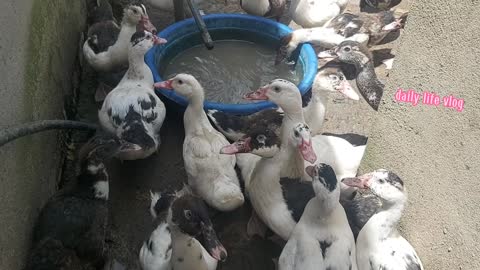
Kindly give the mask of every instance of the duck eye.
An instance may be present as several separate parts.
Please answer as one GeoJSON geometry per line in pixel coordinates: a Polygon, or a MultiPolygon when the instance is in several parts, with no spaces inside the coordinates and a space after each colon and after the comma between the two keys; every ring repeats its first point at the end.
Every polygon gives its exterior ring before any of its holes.
{"type": "Polygon", "coordinates": [[[260,136],[259,134],[256,138],[257,141],[260,142],[264,143],[266,139],[266,136],[262,134],[260,136]]]}
{"type": "Polygon", "coordinates": [[[184,210],[184,215],[187,220],[190,220],[192,216],[192,214],[190,210],[184,210]]]}
{"type": "Polygon", "coordinates": [[[298,131],[296,129],[294,132],[294,136],[297,137],[301,136],[300,135],[298,131]]]}
{"type": "Polygon", "coordinates": [[[338,76],[335,75],[331,75],[330,77],[332,80],[337,81],[339,79],[338,76]]]}
{"type": "Polygon", "coordinates": [[[183,84],[183,81],[182,80],[178,80],[178,84],[181,84],[179,85],[183,84]]]}
{"type": "Polygon", "coordinates": [[[350,52],[351,50],[352,49],[348,46],[347,46],[342,49],[346,52],[350,52]]]}
{"type": "Polygon", "coordinates": [[[345,78],[345,77],[341,75],[340,74],[339,79],[343,81],[345,78]]]}
{"type": "Polygon", "coordinates": [[[280,93],[280,89],[277,85],[275,88],[274,86],[274,91],[278,93],[279,91],[280,93]]]}
{"type": "Polygon", "coordinates": [[[152,38],[149,34],[146,38],[148,40],[150,40],[152,38]]]}
{"type": "Polygon", "coordinates": [[[386,183],[385,182],[385,180],[381,179],[379,179],[379,183],[382,184],[386,183]]]}
{"type": "Polygon", "coordinates": [[[136,9],[132,9],[132,10],[134,14],[138,14],[138,11],[136,9]]]}

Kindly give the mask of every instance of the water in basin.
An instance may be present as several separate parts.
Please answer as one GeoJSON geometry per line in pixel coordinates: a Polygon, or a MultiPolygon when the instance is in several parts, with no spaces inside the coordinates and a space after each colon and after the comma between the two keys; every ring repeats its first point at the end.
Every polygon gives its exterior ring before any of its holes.
{"type": "Polygon", "coordinates": [[[176,56],[165,65],[162,72],[163,78],[168,78],[174,74],[183,73],[191,74],[197,78],[204,88],[206,100],[214,102],[236,104],[249,102],[242,99],[243,95],[248,92],[255,90],[274,79],[279,78],[288,80],[298,84],[304,74],[300,64],[295,67],[290,66],[286,63],[282,63],[276,66],[274,64],[276,53],[273,47],[248,41],[230,40],[223,40],[221,41],[215,41],[215,48],[212,50],[208,50],[202,45],[189,48],[176,56]]]}

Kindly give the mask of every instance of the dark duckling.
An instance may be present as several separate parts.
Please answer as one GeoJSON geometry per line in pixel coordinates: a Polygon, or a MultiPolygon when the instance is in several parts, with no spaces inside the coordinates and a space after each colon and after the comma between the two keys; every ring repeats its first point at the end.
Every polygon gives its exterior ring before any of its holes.
{"type": "Polygon", "coordinates": [[[80,173],[74,186],[61,190],[51,198],[43,208],[40,214],[34,229],[34,244],[27,265],[27,270],[86,269],[97,269],[105,264],[105,237],[108,215],[109,178],[104,162],[119,152],[130,147],[129,143],[104,135],[96,135],[82,147],[79,158],[80,164],[80,173]]]}
{"type": "Polygon", "coordinates": [[[379,81],[375,72],[373,58],[367,47],[357,42],[351,41],[344,41],[338,46],[331,50],[319,53],[319,58],[327,59],[331,60],[336,59],[344,63],[350,64],[355,66],[357,75],[356,80],[357,86],[359,91],[370,106],[377,111],[384,91],[384,84],[380,81],[379,81]]]}

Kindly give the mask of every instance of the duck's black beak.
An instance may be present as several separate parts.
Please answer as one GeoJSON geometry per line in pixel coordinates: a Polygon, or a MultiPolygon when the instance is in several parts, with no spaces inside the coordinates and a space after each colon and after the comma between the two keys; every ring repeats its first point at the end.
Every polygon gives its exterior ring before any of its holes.
{"type": "Polygon", "coordinates": [[[201,235],[200,239],[197,239],[209,253],[212,257],[219,261],[225,261],[227,257],[227,252],[226,250],[220,242],[216,235],[215,231],[213,228],[212,224],[208,224],[202,223],[201,226],[201,235]]]}

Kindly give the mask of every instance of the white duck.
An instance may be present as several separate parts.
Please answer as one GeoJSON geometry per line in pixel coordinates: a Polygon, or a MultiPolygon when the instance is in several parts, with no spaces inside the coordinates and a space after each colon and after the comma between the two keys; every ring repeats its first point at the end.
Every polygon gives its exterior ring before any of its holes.
{"type": "Polygon", "coordinates": [[[240,4],[243,10],[248,13],[252,15],[268,17],[272,17],[278,20],[283,14],[285,10],[286,6],[286,0],[240,0],[240,4]]]}
{"type": "Polygon", "coordinates": [[[241,191],[238,177],[234,168],[236,161],[235,156],[220,155],[220,149],[229,144],[225,137],[211,126],[203,108],[204,98],[204,91],[201,85],[193,76],[186,74],[180,74],[167,81],[155,84],[156,88],[172,89],[177,93],[185,97],[189,103],[185,111],[184,116],[185,138],[183,146],[183,156],[188,178],[188,182],[197,194],[207,202],[211,206],[221,211],[231,211],[241,206],[244,202],[244,197],[241,191]]]}
{"type": "Polygon", "coordinates": [[[160,44],[165,42],[151,33],[144,31],[138,31],[132,37],[129,52],[129,68],[125,75],[117,87],[108,94],[99,113],[99,120],[102,127],[109,132],[129,142],[138,146],[136,150],[129,151],[117,157],[124,160],[142,159],[149,156],[156,151],[160,143],[160,136],[159,132],[165,118],[166,112],[164,104],[156,95],[153,88],[153,76],[149,68],[144,61],[144,56],[146,52],[156,44],[160,44]]]}
{"type": "Polygon", "coordinates": [[[292,0],[290,8],[290,14],[295,23],[305,28],[319,27],[322,26],[330,20],[343,12],[348,4],[348,0],[292,0]]]}
{"type": "MultiPolygon", "coordinates": [[[[297,122],[303,122],[303,115],[300,92],[294,84],[284,80],[278,79],[254,92],[247,94],[247,98],[254,100],[263,100],[267,99],[273,102],[286,112],[282,122],[281,143],[280,150],[271,158],[261,158],[251,173],[251,178],[245,186],[254,210],[260,219],[271,229],[283,239],[287,240],[296,223],[300,217],[306,202],[305,185],[301,180],[304,175],[304,160],[314,163],[316,158],[310,141],[301,141],[299,148],[291,143],[292,129],[297,122]]],[[[248,226],[252,227],[252,219],[248,226]]]]}
{"type": "Polygon", "coordinates": [[[89,28],[88,37],[83,46],[83,53],[87,62],[97,71],[102,72],[108,72],[117,71],[128,67],[129,59],[128,53],[130,45],[130,39],[137,30],[137,25],[140,30],[145,30],[156,34],[156,29],[152,24],[149,19],[145,6],[141,4],[132,4],[125,8],[123,18],[120,27],[112,20],[96,23],[89,28]]]}
{"type": "Polygon", "coordinates": [[[140,260],[143,270],[169,270],[173,269],[182,270],[215,270],[219,261],[224,261],[227,257],[227,253],[225,249],[218,239],[212,223],[209,217],[206,205],[200,198],[194,195],[189,188],[185,186],[182,190],[173,195],[162,194],[158,193],[152,193],[152,198],[150,210],[153,217],[157,218],[164,210],[168,209],[168,214],[167,218],[168,226],[160,225],[150,238],[149,242],[144,243],[140,253],[140,260]],[[158,245],[160,252],[152,252],[158,245]],[[170,236],[171,244],[167,243],[170,236]]]}
{"type": "Polygon", "coordinates": [[[366,224],[361,230],[357,239],[356,249],[357,251],[357,264],[359,270],[384,269],[391,269],[402,270],[413,269],[424,270],[423,266],[416,252],[409,242],[404,238],[400,234],[396,228],[398,224],[407,201],[406,189],[402,180],[394,173],[386,170],[380,169],[362,176],[353,178],[346,178],[342,182],[347,185],[363,189],[370,189],[382,202],[382,206],[376,214],[372,216],[366,224]]]}
{"type": "MultiPolygon", "coordinates": [[[[304,118],[310,127],[312,134],[316,135],[321,133],[323,124],[325,117],[326,108],[330,94],[334,92],[338,92],[351,99],[358,101],[359,97],[347,80],[340,67],[331,65],[323,68],[317,74],[311,91],[306,94],[302,97],[304,118]]],[[[282,110],[273,109],[261,111],[247,116],[238,116],[215,110],[208,111],[208,115],[218,130],[228,138],[233,141],[238,140],[251,131],[260,128],[268,128],[279,135],[283,116],[282,110]]]]}
{"type": "Polygon", "coordinates": [[[282,252],[279,261],[279,270],[325,270],[329,269],[348,270],[356,270],[356,255],[354,238],[349,226],[345,212],[339,202],[340,192],[337,183],[336,176],[331,166],[324,164],[314,166],[310,166],[306,168],[307,173],[312,177],[315,196],[309,201],[301,218],[297,224],[282,252]]]}

